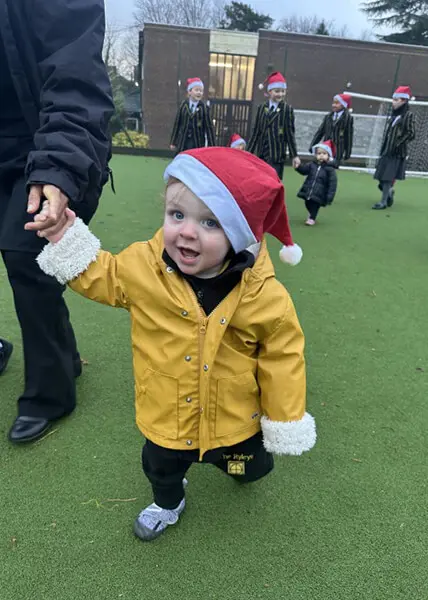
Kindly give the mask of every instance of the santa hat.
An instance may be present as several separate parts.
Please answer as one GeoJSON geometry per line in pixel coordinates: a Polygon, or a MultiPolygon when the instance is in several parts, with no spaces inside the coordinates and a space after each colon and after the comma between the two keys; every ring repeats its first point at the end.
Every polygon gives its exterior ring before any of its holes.
{"type": "Polygon", "coordinates": [[[396,99],[400,98],[408,100],[414,100],[414,97],[412,97],[411,88],[408,86],[400,86],[394,91],[392,98],[396,99]]]}
{"type": "Polygon", "coordinates": [[[246,145],[246,142],[239,134],[233,133],[230,139],[229,145],[231,148],[235,148],[240,145],[242,144],[246,145]]]}
{"type": "Polygon", "coordinates": [[[316,149],[319,148],[325,151],[329,154],[330,158],[331,159],[335,158],[336,154],[336,147],[333,141],[329,140],[327,140],[313,146],[312,149],[313,154],[315,154],[316,149]]]}
{"type": "Polygon", "coordinates": [[[284,187],[273,168],[266,163],[250,153],[233,151],[229,148],[217,147],[206,147],[187,151],[176,156],[166,169],[164,176],[166,183],[171,176],[178,179],[190,189],[208,208],[216,216],[235,252],[239,252],[262,240],[264,234],[269,233],[278,239],[283,245],[280,254],[281,261],[293,265],[299,264],[302,256],[302,250],[298,245],[293,243],[285,204],[284,187]]]}
{"type": "Polygon", "coordinates": [[[279,72],[274,72],[267,76],[264,82],[258,86],[261,91],[266,87],[267,91],[269,91],[276,88],[287,89],[287,84],[285,79],[283,75],[279,72]]]}
{"type": "Polygon", "coordinates": [[[197,86],[204,88],[204,85],[201,79],[197,77],[195,78],[191,78],[187,79],[186,86],[187,84],[187,89],[188,93],[192,89],[197,86]]]}
{"type": "Polygon", "coordinates": [[[343,94],[339,94],[335,95],[333,99],[339,102],[344,108],[349,109],[351,108],[352,102],[352,97],[351,95],[346,93],[341,93],[343,94]]]}

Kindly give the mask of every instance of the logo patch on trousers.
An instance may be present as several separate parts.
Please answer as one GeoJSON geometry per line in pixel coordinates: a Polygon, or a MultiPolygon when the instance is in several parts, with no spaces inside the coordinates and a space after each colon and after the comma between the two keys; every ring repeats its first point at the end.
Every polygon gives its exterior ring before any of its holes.
{"type": "Polygon", "coordinates": [[[243,461],[235,461],[229,460],[228,463],[228,474],[233,475],[245,475],[245,462],[243,461]]]}

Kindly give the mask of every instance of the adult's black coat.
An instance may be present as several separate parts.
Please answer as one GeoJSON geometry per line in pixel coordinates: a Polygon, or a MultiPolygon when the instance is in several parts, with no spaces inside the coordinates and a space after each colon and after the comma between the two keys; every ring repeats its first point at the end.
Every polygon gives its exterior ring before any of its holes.
{"type": "Polygon", "coordinates": [[[105,28],[103,0],[0,0],[0,35],[3,43],[7,61],[21,109],[33,141],[28,157],[25,173],[28,186],[35,183],[51,184],[60,188],[87,219],[94,213],[104,184],[108,178],[108,160],[111,154],[111,144],[107,124],[114,111],[110,82],[101,54],[105,28]]]}

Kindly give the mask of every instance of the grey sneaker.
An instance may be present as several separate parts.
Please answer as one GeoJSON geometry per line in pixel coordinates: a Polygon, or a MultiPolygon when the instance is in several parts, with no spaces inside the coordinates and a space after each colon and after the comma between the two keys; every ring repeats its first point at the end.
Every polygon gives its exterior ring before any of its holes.
{"type": "MultiPolygon", "coordinates": [[[[144,509],[135,520],[133,529],[136,536],[145,541],[150,541],[155,539],[163,533],[169,525],[173,525],[177,523],[181,514],[185,508],[185,499],[184,497],[177,507],[173,509],[164,509],[153,503],[144,509]]],[[[187,480],[183,478],[183,487],[187,486],[187,480]]]]}

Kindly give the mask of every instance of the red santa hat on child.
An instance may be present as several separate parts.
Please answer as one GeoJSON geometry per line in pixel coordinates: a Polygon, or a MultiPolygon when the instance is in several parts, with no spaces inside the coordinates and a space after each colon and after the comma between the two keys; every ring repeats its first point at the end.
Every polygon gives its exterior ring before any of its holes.
{"type": "Polygon", "coordinates": [[[242,144],[246,145],[246,141],[238,134],[237,133],[233,133],[230,139],[229,145],[231,148],[235,148],[240,145],[242,144]]]}
{"type": "Polygon", "coordinates": [[[339,94],[335,95],[333,99],[339,102],[344,108],[349,109],[351,108],[352,104],[352,97],[351,95],[346,93],[341,93],[343,94],[339,94]]]}
{"type": "Polygon", "coordinates": [[[393,94],[393,98],[396,99],[402,98],[403,99],[410,100],[414,100],[414,97],[412,97],[411,88],[408,86],[399,86],[395,91],[393,94]]]}
{"type": "Polygon", "coordinates": [[[239,252],[262,240],[264,234],[268,232],[284,244],[279,254],[282,261],[291,265],[297,265],[302,257],[302,248],[293,242],[286,209],[284,187],[273,168],[266,163],[250,153],[233,151],[229,148],[217,147],[207,147],[186,151],[176,156],[166,169],[164,176],[166,183],[171,176],[181,181],[206,205],[219,221],[235,252],[239,252]]]}
{"type": "Polygon", "coordinates": [[[266,87],[267,91],[269,91],[276,88],[287,89],[287,85],[285,77],[279,72],[274,72],[267,76],[264,82],[258,86],[261,91],[266,87]]]}
{"type": "Polygon", "coordinates": [[[334,159],[336,155],[336,147],[333,141],[329,140],[328,140],[321,142],[313,146],[312,149],[313,154],[315,154],[316,149],[319,148],[326,151],[329,155],[330,159],[334,159]]]}
{"type": "Polygon", "coordinates": [[[186,83],[188,92],[195,87],[198,86],[203,88],[204,86],[203,82],[202,81],[199,77],[194,77],[196,78],[191,78],[187,79],[186,83]]]}

